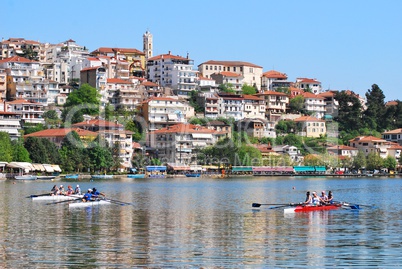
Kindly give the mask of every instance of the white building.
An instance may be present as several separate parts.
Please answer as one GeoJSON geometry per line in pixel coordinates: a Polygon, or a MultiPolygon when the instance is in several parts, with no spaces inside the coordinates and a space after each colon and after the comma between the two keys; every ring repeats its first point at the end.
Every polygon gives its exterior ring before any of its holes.
{"type": "Polygon", "coordinates": [[[7,112],[12,112],[18,114],[20,119],[22,120],[22,123],[39,124],[44,124],[45,122],[44,118],[42,116],[44,112],[43,109],[44,105],[40,103],[30,102],[26,100],[22,99],[18,99],[14,101],[6,101],[4,104],[4,111],[7,112]]]}
{"type": "Polygon", "coordinates": [[[319,95],[314,94],[309,92],[305,92],[302,94],[304,98],[304,108],[306,112],[317,118],[322,119],[324,116],[326,112],[326,107],[325,98],[319,95]]]}
{"type": "Polygon", "coordinates": [[[281,88],[289,88],[291,84],[288,80],[287,82],[288,76],[284,73],[283,73],[273,70],[269,70],[271,71],[264,72],[261,79],[261,91],[268,91],[266,90],[272,91],[276,91],[276,89],[281,88]]]}
{"type": "Polygon", "coordinates": [[[179,56],[172,55],[170,52],[167,54],[163,54],[153,57],[149,58],[147,61],[147,79],[152,82],[156,83],[163,87],[168,87],[172,88],[175,94],[184,97],[188,97],[190,92],[196,90],[197,84],[197,71],[193,69],[194,62],[186,56],[186,58],[179,56]]]}
{"type": "Polygon", "coordinates": [[[13,112],[6,112],[1,110],[1,105],[0,108],[0,132],[7,132],[12,140],[18,139],[21,135],[20,133],[21,127],[20,121],[21,119],[21,115],[13,112]]]}
{"type": "Polygon", "coordinates": [[[321,93],[322,89],[321,82],[315,79],[305,78],[297,78],[295,83],[295,87],[301,89],[299,90],[307,91],[307,89],[310,89],[313,94],[317,94],[321,93]]]}

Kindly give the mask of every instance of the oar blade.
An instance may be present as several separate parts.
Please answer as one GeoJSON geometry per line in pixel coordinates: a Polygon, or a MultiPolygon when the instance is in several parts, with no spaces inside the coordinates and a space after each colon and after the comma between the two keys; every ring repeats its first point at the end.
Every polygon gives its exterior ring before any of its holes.
{"type": "Polygon", "coordinates": [[[260,207],[261,205],[262,204],[256,203],[252,203],[252,207],[260,207]]]}

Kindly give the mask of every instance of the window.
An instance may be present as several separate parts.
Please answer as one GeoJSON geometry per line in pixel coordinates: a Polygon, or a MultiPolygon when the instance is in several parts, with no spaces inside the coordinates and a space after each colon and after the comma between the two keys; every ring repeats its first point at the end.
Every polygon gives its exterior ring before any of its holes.
{"type": "Polygon", "coordinates": [[[206,64],[205,69],[206,70],[208,70],[208,66],[206,64]]]}

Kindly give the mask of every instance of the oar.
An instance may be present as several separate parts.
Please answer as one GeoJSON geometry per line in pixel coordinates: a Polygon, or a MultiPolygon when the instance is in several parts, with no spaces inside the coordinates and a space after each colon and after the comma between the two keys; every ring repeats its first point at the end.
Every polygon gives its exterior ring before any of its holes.
{"type": "Polygon", "coordinates": [[[280,206],[285,206],[298,205],[298,203],[294,203],[282,204],[266,204],[254,203],[253,202],[252,207],[260,207],[261,205],[265,205],[280,206]]]}
{"type": "Polygon", "coordinates": [[[108,201],[112,202],[116,204],[125,205],[134,205],[131,203],[125,202],[117,200],[106,198],[102,198],[108,201]]]}
{"type": "Polygon", "coordinates": [[[56,204],[70,202],[75,201],[82,200],[82,198],[76,198],[78,199],[66,200],[65,200],[57,202],[47,203],[47,205],[56,204]]]}
{"type": "Polygon", "coordinates": [[[376,206],[374,205],[370,205],[360,204],[347,202],[343,202],[335,201],[335,203],[339,203],[343,205],[351,207],[353,209],[359,209],[360,206],[373,208],[374,207],[376,206]],[[356,208],[353,208],[354,207],[356,208]]]}
{"type": "Polygon", "coordinates": [[[49,196],[52,194],[50,193],[45,193],[45,194],[31,195],[26,197],[26,198],[30,198],[44,196],[49,196]]]}

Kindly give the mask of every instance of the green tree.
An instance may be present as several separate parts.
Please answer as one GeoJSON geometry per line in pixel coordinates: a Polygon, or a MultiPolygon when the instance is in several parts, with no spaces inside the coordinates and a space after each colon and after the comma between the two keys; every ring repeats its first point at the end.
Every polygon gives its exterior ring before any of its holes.
{"type": "Polygon", "coordinates": [[[353,167],[358,170],[366,167],[367,165],[366,157],[363,151],[359,150],[357,154],[353,159],[353,167]]]}
{"type": "Polygon", "coordinates": [[[243,83],[242,89],[242,93],[248,95],[252,95],[257,93],[259,91],[256,88],[245,83],[244,85],[243,83]]]}
{"type": "Polygon", "coordinates": [[[193,107],[195,112],[198,113],[204,113],[205,111],[205,107],[200,105],[197,101],[198,92],[193,90],[193,91],[190,92],[189,99],[189,105],[193,107]]]}
{"type": "Polygon", "coordinates": [[[85,151],[86,156],[87,156],[90,161],[90,167],[92,171],[105,171],[109,169],[113,166],[114,162],[111,149],[105,146],[106,144],[105,142],[99,139],[95,139],[97,140],[94,140],[90,147],[88,147],[85,151]]]}
{"type": "Polygon", "coordinates": [[[388,169],[389,170],[395,170],[397,165],[397,162],[395,158],[391,156],[387,156],[384,160],[383,163],[383,167],[388,169]]]}
{"type": "Polygon", "coordinates": [[[125,129],[129,131],[133,132],[132,139],[137,142],[141,140],[143,135],[142,134],[140,130],[138,125],[136,124],[138,123],[133,121],[135,120],[128,120],[125,124],[125,129]]]}
{"type": "Polygon", "coordinates": [[[25,124],[24,127],[24,133],[25,135],[40,131],[44,130],[46,129],[44,125],[42,124],[25,124]]]}
{"type": "Polygon", "coordinates": [[[291,113],[300,113],[304,111],[304,103],[305,101],[303,96],[302,95],[298,95],[289,100],[289,108],[291,113]]]}
{"type": "Polygon", "coordinates": [[[281,92],[286,94],[289,95],[291,94],[289,93],[291,93],[289,88],[287,87],[279,87],[275,90],[278,92],[281,92]]]}
{"type": "Polygon", "coordinates": [[[362,128],[362,106],[359,100],[356,96],[345,91],[340,91],[335,94],[335,99],[339,102],[338,114],[333,119],[339,123],[339,130],[342,131],[348,132],[362,128]]]}
{"type": "Polygon", "coordinates": [[[233,84],[229,83],[223,83],[225,84],[220,84],[219,87],[218,87],[221,92],[228,93],[235,93],[235,91],[233,87],[233,84]]]}
{"type": "Polygon", "coordinates": [[[249,166],[260,165],[262,156],[261,157],[261,152],[256,148],[252,146],[244,145],[243,145],[239,147],[238,152],[238,159],[241,163],[236,163],[236,165],[241,166],[249,166]]]}
{"type": "Polygon", "coordinates": [[[383,161],[384,161],[380,156],[379,154],[374,152],[370,152],[367,156],[367,169],[369,170],[373,170],[377,169],[378,171],[383,165],[383,161]]]}
{"type": "Polygon", "coordinates": [[[73,108],[82,111],[83,114],[95,115],[99,115],[100,98],[100,94],[98,93],[96,88],[92,87],[88,84],[83,84],[79,89],[75,90],[69,94],[65,104],[64,103],[64,108],[73,108]]]}
{"type": "Polygon", "coordinates": [[[62,109],[62,120],[65,124],[64,125],[66,126],[84,121],[83,112],[80,110],[75,110],[69,107],[62,109]]]}
{"type": "Polygon", "coordinates": [[[33,50],[31,47],[27,47],[22,49],[22,53],[18,55],[21,56],[30,60],[37,61],[39,61],[38,52],[33,50]]]}
{"type": "Polygon", "coordinates": [[[49,163],[54,164],[61,164],[61,159],[60,154],[56,145],[56,144],[49,140],[44,138],[42,138],[41,141],[45,149],[45,153],[47,156],[49,163]]]}
{"type": "Polygon", "coordinates": [[[28,137],[25,141],[24,146],[27,150],[29,153],[30,159],[31,159],[33,163],[41,163],[43,164],[50,163],[46,149],[46,148],[43,143],[41,138],[33,137],[28,137]]]}
{"type": "Polygon", "coordinates": [[[367,104],[367,108],[364,113],[364,121],[366,125],[369,129],[376,130],[381,132],[386,128],[387,122],[385,119],[386,109],[384,100],[385,96],[382,90],[375,84],[373,84],[371,89],[366,94],[367,104]]]}
{"type": "Polygon", "coordinates": [[[304,161],[303,161],[305,166],[321,166],[325,165],[325,164],[324,160],[317,155],[315,154],[309,154],[304,157],[304,161]]]}
{"type": "Polygon", "coordinates": [[[82,171],[83,168],[88,166],[89,161],[86,155],[84,155],[84,146],[79,136],[75,131],[70,131],[64,138],[61,144],[61,148],[59,151],[61,159],[61,165],[64,171],[73,171],[77,172],[82,171]]]}
{"type": "Polygon", "coordinates": [[[22,139],[20,139],[12,141],[13,155],[13,161],[20,162],[32,162],[29,156],[29,153],[25,147],[22,139]]]}
{"type": "Polygon", "coordinates": [[[10,162],[13,160],[13,151],[10,137],[8,133],[6,132],[0,132],[0,159],[1,161],[10,162]]]}

